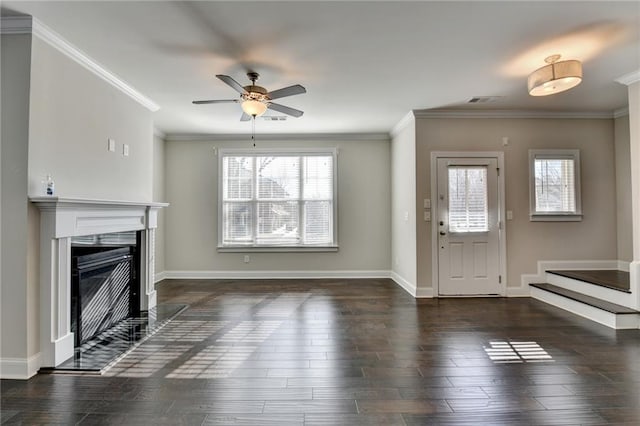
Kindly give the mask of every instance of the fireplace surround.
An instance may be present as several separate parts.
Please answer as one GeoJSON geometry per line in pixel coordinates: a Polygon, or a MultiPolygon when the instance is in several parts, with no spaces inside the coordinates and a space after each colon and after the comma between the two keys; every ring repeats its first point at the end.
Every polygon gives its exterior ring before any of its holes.
{"type": "Polygon", "coordinates": [[[139,297],[139,305],[141,310],[145,311],[156,306],[156,293],[154,287],[154,250],[158,211],[169,204],[164,203],[102,200],[44,196],[29,198],[40,209],[40,333],[41,367],[56,367],[73,355],[75,338],[71,328],[71,237],[130,231],[140,231],[139,297]]]}

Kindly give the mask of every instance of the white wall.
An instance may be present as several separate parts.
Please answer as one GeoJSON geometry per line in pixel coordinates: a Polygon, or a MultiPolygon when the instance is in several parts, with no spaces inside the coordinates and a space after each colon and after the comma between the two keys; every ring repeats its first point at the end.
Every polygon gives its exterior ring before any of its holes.
{"type": "MultiPolygon", "coordinates": [[[[430,183],[430,151],[505,151],[506,209],[513,211],[513,220],[507,222],[507,287],[520,287],[521,275],[537,272],[536,262],[540,260],[617,260],[615,168],[613,120],[562,119],[460,118],[417,118],[417,199],[432,198],[430,183]],[[528,149],[557,148],[580,149],[583,222],[530,222],[529,217],[528,149]],[[505,147],[501,143],[504,136],[509,137],[510,143],[505,147]]],[[[431,287],[431,224],[418,219],[418,285],[431,287]]]]}
{"type": "MultiPolygon", "coordinates": [[[[162,136],[154,135],[153,152],[153,202],[164,202],[166,198],[165,195],[165,142],[162,136]]],[[[155,274],[162,274],[165,270],[165,213],[164,209],[160,209],[158,213],[158,226],[155,232],[155,274]]]]}
{"type": "Polygon", "coordinates": [[[392,197],[391,201],[392,209],[391,217],[392,223],[392,241],[391,256],[392,270],[394,279],[411,293],[417,295],[417,278],[416,225],[416,143],[415,120],[412,114],[400,124],[400,128],[394,131],[391,143],[391,175],[392,197]]]}
{"type": "Polygon", "coordinates": [[[313,140],[313,135],[306,141],[258,141],[259,147],[299,148],[304,147],[338,147],[338,252],[310,253],[250,253],[251,263],[243,263],[244,253],[217,253],[217,159],[213,148],[250,148],[250,141],[166,141],[166,197],[170,205],[166,212],[166,270],[170,276],[224,276],[226,271],[241,273],[256,271],[283,271],[288,274],[298,271],[317,276],[342,275],[348,270],[355,275],[367,273],[375,275],[382,271],[388,273],[390,266],[390,156],[388,140],[313,140]]]}
{"type": "Polygon", "coordinates": [[[617,243],[617,256],[618,260],[629,262],[633,260],[633,254],[632,227],[631,190],[631,171],[630,148],[630,129],[629,116],[625,115],[614,120],[615,151],[616,203],[617,243]]]}
{"type": "Polygon", "coordinates": [[[42,180],[51,173],[55,181],[57,196],[139,201],[151,201],[153,180],[153,125],[151,112],[57,50],[35,36],[33,40],[30,116],[29,155],[29,195],[43,195],[42,180]],[[107,152],[108,137],[116,140],[116,152],[107,152]],[[126,158],[122,153],[124,143],[130,146],[130,155],[126,158]]]}
{"type": "Polygon", "coordinates": [[[30,293],[27,275],[28,207],[27,192],[28,178],[27,173],[29,124],[29,99],[31,52],[31,35],[2,35],[1,40],[1,184],[1,279],[0,354],[2,361],[0,375],[7,377],[26,367],[26,359],[33,354],[35,348],[29,348],[28,328],[30,315],[33,315],[33,308],[26,302],[30,293]]]}

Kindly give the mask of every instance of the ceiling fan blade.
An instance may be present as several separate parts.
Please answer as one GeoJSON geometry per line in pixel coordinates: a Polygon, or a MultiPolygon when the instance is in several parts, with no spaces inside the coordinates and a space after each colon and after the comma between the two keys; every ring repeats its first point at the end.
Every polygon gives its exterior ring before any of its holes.
{"type": "Polygon", "coordinates": [[[241,94],[243,94],[247,93],[243,86],[231,77],[226,75],[216,75],[217,79],[218,78],[228,85],[241,94]]]}
{"type": "Polygon", "coordinates": [[[302,86],[298,84],[290,86],[270,92],[268,95],[270,99],[276,99],[280,98],[299,94],[306,93],[306,89],[302,86]]]}
{"type": "Polygon", "coordinates": [[[227,103],[237,103],[240,101],[237,99],[230,99],[226,100],[206,100],[192,101],[193,104],[198,104],[196,105],[204,104],[208,104],[227,103]]]}
{"type": "Polygon", "coordinates": [[[242,116],[241,115],[240,121],[249,121],[251,120],[251,116],[247,114],[244,112],[243,111],[242,116]]]}
{"type": "Polygon", "coordinates": [[[268,105],[268,109],[274,110],[294,117],[301,117],[304,113],[303,111],[299,110],[279,104],[271,102],[269,102],[268,105]]]}

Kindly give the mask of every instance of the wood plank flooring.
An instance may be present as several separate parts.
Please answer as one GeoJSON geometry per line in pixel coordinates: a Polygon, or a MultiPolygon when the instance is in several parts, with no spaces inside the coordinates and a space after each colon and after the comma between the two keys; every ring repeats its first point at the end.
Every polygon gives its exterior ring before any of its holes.
{"type": "Polygon", "coordinates": [[[640,424],[640,330],[613,330],[529,298],[447,299],[414,299],[388,279],[372,280],[170,280],[158,285],[160,303],[188,303],[191,307],[102,376],[38,375],[27,381],[1,380],[1,424],[252,425],[517,425],[640,424]]]}
{"type": "Polygon", "coordinates": [[[629,272],[617,270],[550,270],[549,273],[570,278],[600,286],[628,293],[630,293],[630,276],[629,272]]]}

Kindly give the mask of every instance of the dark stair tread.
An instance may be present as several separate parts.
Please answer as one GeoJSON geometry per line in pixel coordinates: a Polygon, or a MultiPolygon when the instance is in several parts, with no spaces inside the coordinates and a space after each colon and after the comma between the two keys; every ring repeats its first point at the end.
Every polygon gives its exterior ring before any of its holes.
{"type": "Polygon", "coordinates": [[[615,290],[627,293],[631,293],[630,288],[630,277],[629,272],[614,270],[547,270],[546,272],[552,274],[574,279],[615,290]]]}
{"type": "Polygon", "coordinates": [[[573,300],[575,300],[594,307],[616,314],[639,314],[639,312],[630,308],[583,294],[547,283],[531,283],[530,286],[531,286],[557,294],[573,300]]]}

